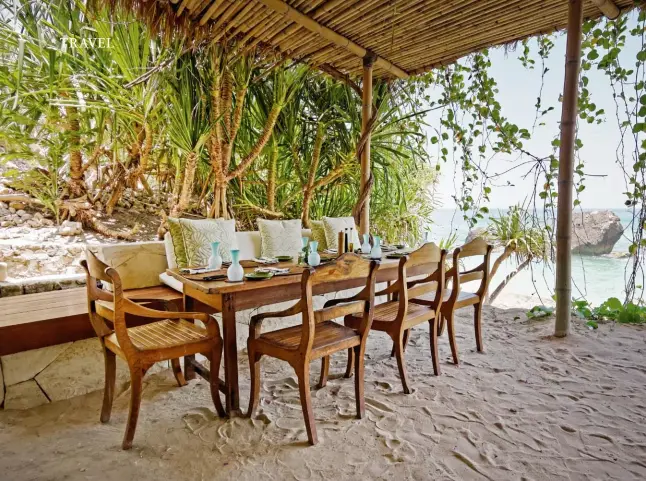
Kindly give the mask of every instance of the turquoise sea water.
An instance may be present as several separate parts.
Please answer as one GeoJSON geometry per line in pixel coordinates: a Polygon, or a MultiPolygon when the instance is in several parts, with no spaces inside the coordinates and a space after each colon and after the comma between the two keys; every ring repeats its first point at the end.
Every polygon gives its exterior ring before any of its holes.
{"type": "MultiPolygon", "coordinates": [[[[625,279],[630,274],[630,259],[625,258],[619,259],[600,256],[586,256],[574,255],[572,267],[573,281],[573,297],[586,299],[594,305],[598,305],[609,297],[617,297],[623,300],[625,279]]],[[[532,296],[538,305],[540,298],[550,301],[553,292],[555,273],[553,264],[535,263],[529,268],[519,273],[505,289],[501,295],[507,297],[516,294],[523,296],[532,296]]],[[[455,232],[458,237],[456,245],[462,245],[468,233],[468,227],[462,219],[461,213],[451,209],[438,209],[433,216],[433,223],[429,228],[431,240],[437,242],[455,232]]],[[[626,233],[616,244],[613,251],[618,252],[627,252],[630,244],[630,224],[632,217],[632,211],[621,209],[608,209],[616,213],[620,218],[626,233]]],[[[512,260],[508,260],[501,267],[491,285],[492,291],[516,265],[512,260]]],[[[500,253],[494,252],[494,259],[500,253]]],[[[498,212],[491,212],[494,217],[498,212]]],[[[488,222],[483,221],[483,227],[488,222]]]]}

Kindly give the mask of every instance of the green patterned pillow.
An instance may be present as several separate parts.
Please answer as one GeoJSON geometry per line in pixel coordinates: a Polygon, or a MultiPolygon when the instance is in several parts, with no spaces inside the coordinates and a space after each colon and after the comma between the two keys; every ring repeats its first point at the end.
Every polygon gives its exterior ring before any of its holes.
{"type": "Polygon", "coordinates": [[[360,247],[360,243],[358,231],[355,225],[354,218],[350,216],[351,217],[338,217],[340,218],[324,217],[322,220],[328,247],[336,250],[338,246],[338,233],[346,229],[352,229],[352,237],[349,241],[354,243],[354,248],[357,249],[360,247]]]}
{"type": "Polygon", "coordinates": [[[280,221],[274,220],[257,219],[258,228],[261,240],[261,257],[291,256],[296,256],[302,249],[302,244],[301,237],[302,231],[300,219],[280,221]]]}
{"type": "Polygon", "coordinates": [[[320,252],[326,250],[328,246],[326,239],[324,227],[323,222],[321,221],[312,220],[310,223],[311,224],[312,240],[319,242],[318,243],[318,251],[320,252]]]}
{"type": "Polygon", "coordinates": [[[213,219],[206,219],[196,220],[188,219],[168,218],[169,229],[178,268],[207,266],[211,251],[211,242],[221,242],[219,250],[224,262],[231,261],[230,250],[236,245],[235,220],[213,219]]]}

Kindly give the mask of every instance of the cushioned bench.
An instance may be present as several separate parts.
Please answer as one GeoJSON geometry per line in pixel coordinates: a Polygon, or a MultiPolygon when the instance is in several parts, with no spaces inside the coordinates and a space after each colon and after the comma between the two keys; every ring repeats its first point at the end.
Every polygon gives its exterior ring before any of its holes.
{"type": "MultiPolygon", "coordinates": [[[[20,352],[88,338],[95,336],[87,314],[87,300],[85,287],[18,296],[0,299],[0,357],[20,352]]],[[[154,286],[150,287],[126,290],[126,296],[134,300],[151,303],[151,307],[164,308],[165,303],[174,303],[177,307],[181,307],[183,295],[175,290],[165,286],[154,286]]],[[[132,317],[127,320],[134,326],[146,323],[149,319],[132,317]]]]}
{"type": "MultiPolygon", "coordinates": [[[[25,295],[0,299],[0,356],[89,338],[95,335],[87,315],[87,304],[85,287],[25,295]]],[[[166,274],[167,267],[176,267],[171,245],[168,238],[164,241],[96,245],[88,247],[103,261],[119,271],[127,297],[142,302],[158,301],[153,307],[163,309],[168,302],[174,303],[169,308],[175,310],[181,309],[183,300],[182,284],[166,274]]],[[[260,236],[257,231],[247,232],[235,232],[242,259],[250,259],[260,256],[260,236]]],[[[146,323],[145,318],[127,320],[132,326],[146,323]]],[[[302,236],[311,236],[311,230],[303,229],[302,236]]],[[[207,311],[211,311],[205,306],[198,306],[207,311]]]]}

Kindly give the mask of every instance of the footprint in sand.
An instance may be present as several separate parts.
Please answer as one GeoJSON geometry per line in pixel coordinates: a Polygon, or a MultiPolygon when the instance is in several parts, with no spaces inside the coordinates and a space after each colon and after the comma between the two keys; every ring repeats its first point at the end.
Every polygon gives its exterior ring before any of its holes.
{"type": "Polygon", "coordinates": [[[397,415],[386,415],[380,420],[376,424],[377,428],[387,432],[394,432],[402,423],[400,418],[399,420],[397,415]]]}
{"type": "Polygon", "coordinates": [[[291,431],[306,429],[301,418],[295,418],[279,417],[275,423],[279,428],[291,431]]]}
{"type": "Polygon", "coordinates": [[[374,384],[377,389],[378,390],[384,392],[392,392],[393,390],[393,385],[390,383],[386,381],[374,381],[374,384]]]}
{"type": "Polygon", "coordinates": [[[575,433],[576,431],[576,429],[572,427],[565,425],[561,425],[560,428],[564,431],[568,432],[569,433],[575,433]]]}
{"type": "Polygon", "coordinates": [[[196,434],[211,423],[215,421],[221,419],[217,416],[207,408],[196,408],[195,411],[197,412],[192,412],[188,413],[183,416],[183,420],[186,425],[193,434],[196,434]]]}

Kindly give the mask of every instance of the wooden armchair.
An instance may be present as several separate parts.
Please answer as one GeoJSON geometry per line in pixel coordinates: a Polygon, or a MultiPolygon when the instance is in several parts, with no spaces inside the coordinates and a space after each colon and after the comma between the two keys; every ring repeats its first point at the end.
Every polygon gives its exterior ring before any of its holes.
{"type": "Polygon", "coordinates": [[[258,406],[260,390],[260,360],[263,354],[287,361],[297,373],[302,408],[309,442],[312,446],[318,442],[310,395],[310,361],[322,358],[322,377],[329,367],[329,355],[347,349],[353,350],[357,359],[355,386],[357,417],[361,418],[365,415],[363,378],[365,342],[372,320],[376,274],[379,262],[366,260],[355,254],[349,253],[339,257],[334,263],[314,269],[307,270],[303,273],[301,283],[302,297],[295,305],[285,311],[258,314],[251,318],[248,351],[251,375],[251,389],[248,416],[252,416],[258,406]],[[360,278],[365,280],[365,285],[359,293],[349,298],[330,301],[319,311],[313,310],[312,290],[318,283],[351,281],[360,278]],[[302,315],[302,324],[261,334],[262,321],[267,318],[293,316],[298,314],[302,315]],[[356,312],[361,321],[356,328],[350,328],[336,323],[331,320],[356,312]]]}
{"type": "MultiPolygon", "coordinates": [[[[490,278],[490,258],[493,247],[481,238],[477,238],[472,241],[454,250],[453,257],[453,265],[446,275],[446,282],[451,284],[451,289],[445,292],[445,299],[442,305],[439,334],[442,335],[446,323],[453,361],[457,366],[459,362],[454,325],[454,314],[456,310],[470,306],[474,307],[474,323],[477,351],[482,352],[482,330],[481,325],[482,309],[486,295],[490,278]],[[460,272],[460,260],[465,258],[482,256],[483,262],[474,268],[460,272]],[[461,291],[461,284],[480,279],[480,285],[475,293],[461,291]]],[[[412,302],[423,302],[418,299],[412,302]]]]}
{"type": "MultiPolygon", "coordinates": [[[[410,391],[404,356],[404,352],[411,328],[428,321],[430,330],[430,345],[435,376],[440,374],[437,339],[438,335],[438,320],[443,298],[443,287],[445,283],[445,272],[444,267],[446,252],[433,243],[428,243],[399,260],[398,280],[382,291],[376,292],[374,296],[393,295],[394,299],[376,306],[371,329],[387,333],[393,339],[394,348],[404,392],[409,395],[410,391]],[[408,300],[428,293],[433,292],[433,299],[424,303],[414,304],[408,300]],[[408,281],[407,268],[420,267],[423,272],[417,272],[419,279],[408,281]]],[[[362,319],[352,314],[345,317],[344,322],[346,326],[355,328],[362,319]]],[[[349,377],[352,371],[353,357],[349,351],[348,366],[345,376],[349,377]]]]}
{"type": "MultiPolygon", "coordinates": [[[[131,379],[131,394],[127,426],[122,445],[123,449],[131,449],[141,402],[143,376],[153,364],[160,361],[177,359],[181,356],[202,353],[210,359],[212,372],[218,373],[222,352],[222,341],[217,322],[206,313],[160,311],[147,308],[124,297],[121,280],[116,270],[106,265],[88,250],[85,260],[81,262],[87,274],[88,311],[91,323],[102,345],[105,361],[105,378],[104,397],[100,420],[105,424],[109,421],[113,402],[116,374],[116,355],[125,360],[129,367],[131,379]],[[126,314],[160,320],[128,329],[125,319],[126,314]],[[112,283],[112,293],[96,286],[98,280],[112,283]],[[206,329],[200,327],[184,319],[198,319],[205,323],[206,329]]],[[[218,377],[214,375],[211,384],[211,394],[218,414],[223,418],[225,414],[219,395],[218,377]]]]}

